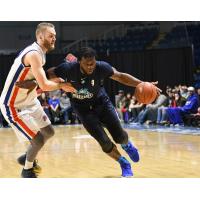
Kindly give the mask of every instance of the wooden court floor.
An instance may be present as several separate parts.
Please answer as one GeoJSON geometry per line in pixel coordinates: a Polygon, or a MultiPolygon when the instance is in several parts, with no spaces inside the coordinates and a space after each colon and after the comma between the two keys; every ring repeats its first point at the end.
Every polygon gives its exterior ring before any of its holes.
{"type": "MultiPolygon", "coordinates": [[[[62,126],[60,127],[55,127],[56,133],[54,137],[50,140],[41,151],[38,156],[39,163],[42,167],[43,171],[39,177],[44,178],[51,178],[55,177],[62,178],[118,178],[122,174],[118,163],[110,158],[100,150],[101,149],[94,139],[90,137],[86,131],[80,126],[62,126]]],[[[134,177],[139,178],[145,178],[149,177],[158,178],[169,178],[186,177],[191,178],[200,177],[200,136],[190,135],[186,135],[167,133],[145,132],[134,130],[127,130],[131,139],[139,149],[141,158],[140,162],[135,164],[136,163],[131,162],[134,173],[134,177]]],[[[0,178],[15,178],[20,177],[21,167],[17,164],[16,159],[19,156],[25,151],[27,144],[20,143],[11,128],[6,129],[0,129],[0,178]]],[[[120,152],[130,160],[126,154],[118,144],[120,152]]]]}

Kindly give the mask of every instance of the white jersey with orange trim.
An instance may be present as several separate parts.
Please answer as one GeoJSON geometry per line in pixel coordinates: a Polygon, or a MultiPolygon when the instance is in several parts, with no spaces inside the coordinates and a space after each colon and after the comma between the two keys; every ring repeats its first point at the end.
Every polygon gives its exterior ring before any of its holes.
{"type": "Polygon", "coordinates": [[[41,55],[42,59],[42,64],[45,65],[45,55],[40,46],[36,42],[24,49],[18,56],[15,60],[11,68],[9,73],[3,90],[1,96],[0,101],[0,105],[1,111],[4,117],[13,129],[19,138],[26,139],[30,140],[35,137],[40,129],[45,127],[51,124],[51,123],[43,109],[37,97],[37,93],[35,89],[28,94],[29,89],[22,89],[15,86],[15,83],[18,81],[30,80],[35,79],[33,75],[32,71],[30,67],[26,67],[22,62],[23,57],[30,51],[37,51],[41,55]]]}
{"type": "Polygon", "coordinates": [[[42,59],[42,64],[44,65],[46,61],[46,57],[40,46],[35,42],[33,44],[27,47],[19,53],[18,57],[15,60],[11,68],[5,83],[5,85],[1,95],[0,102],[1,106],[3,104],[10,107],[13,107],[21,109],[21,108],[28,107],[38,104],[36,88],[32,91],[28,93],[29,90],[16,87],[15,84],[18,81],[31,80],[36,78],[34,77],[30,66],[24,66],[23,62],[22,61],[23,57],[29,52],[32,51],[36,51],[41,55],[42,59]]]}

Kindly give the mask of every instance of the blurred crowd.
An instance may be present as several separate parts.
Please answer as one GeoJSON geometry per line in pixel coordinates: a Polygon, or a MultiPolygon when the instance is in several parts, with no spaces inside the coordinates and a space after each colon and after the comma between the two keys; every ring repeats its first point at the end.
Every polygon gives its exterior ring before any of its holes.
{"type": "MultiPolygon", "coordinates": [[[[38,91],[38,98],[45,112],[49,118],[53,125],[54,124],[61,124],[65,125],[70,124],[75,124],[80,123],[80,122],[76,115],[73,111],[70,101],[70,99],[66,93],[60,90],[58,90],[50,92],[41,92],[40,88],[38,91]]],[[[4,119],[0,111],[0,127],[7,127],[8,125],[6,121],[4,119]]]]}
{"type": "Polygon", "coordinates": [[[115,97],[115,101],[116,109],[118,113],[120,120],[125,123],[151,124],[166,126],[174,125],[175,126],[196,126],[200,127],[200,102],[199,104],[200,89],[196,89],[192,86],[188,87],[185,85],[181,85],[173,87],[167,86],[165,91],[161,94],[159,94],[154,102],[150,104],[145,105],[141,103],[137,102],[137,101],[134,95],[129,93],[125,94],[123,90],[119,90],[117,95],[115,97]]]}
{"type": "Polygon", "coordinates": [[[70,101],[70,99],[67,94],[67,93],[60,90],[55,90],[57,91],[47,92],[42,92],[38,97],[39,100],[45,112],[49,118],[53,125],[54,124],[62,124],[66,125],[67,124],[71,124],[80,123],[76,115],[73,111],[70,101]]]}
{"type": "MultiPolygon", "coordinates": [[[[179,126],[193,126],[200,127],[200,102],[199,104],[200,89],[196,89],[191,86],[189,87],[185,85],[181,85],[173,87],[167,86],[165,91],[161,94],[159,94],[154,102],[150,104],[145,105],[137,101],[134,95],[129,93],[125,94],[123,90],[119,90],[117,95],[115,97],[115,106],[121,122],[127,123],[150,124],[154,124],[164,126],[168,126],[172,125],[179,126]]],[[[64,125],[81,123],[74,111],[70,103],[70,99],[66,93],[60,90],[49,92],[38,92],[38,98],[45,112],[53,124],[62,124],[64,125]]],[[[5,127],[8,126],[0,111],[0,127],[5,127]]]]}

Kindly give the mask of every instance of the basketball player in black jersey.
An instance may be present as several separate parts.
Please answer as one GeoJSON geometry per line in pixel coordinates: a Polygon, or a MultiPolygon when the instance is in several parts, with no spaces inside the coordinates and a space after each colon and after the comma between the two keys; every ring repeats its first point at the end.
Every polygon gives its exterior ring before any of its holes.
{"type": "Polygon", "coordinates": [[[133,162],[139,162],[139,154],[137,149],[129,139],[127,132],[122,127],[115,109],[108,96],[103,86],[104,79],[109,78],[128,86],[135,87],[142,81],[126,73],[119,72],[109,64],[103,61],[96,61],[96,52],[91,48],[85,47],[80,50],[78,57],[78,61],[72,62],[65,62],[56,67],[48,69],[48,78],[54,78],[59,77],[67,81],[77,90],[77,93],[71,94],[71,103],[74,110],[78,116],[86,130],[90,133],[90,135],[96,139],[105,153],[115,160],[119,162],[122,170],[122,176],[125,177],[133,176],[131,166],[127,159],[120,154],[115,144],[113,143],[121,144],[121,146],[127,153],[133,162]],[[114,142],[106,134],[103,125],[105,126],[110,133],[114,142]]]}

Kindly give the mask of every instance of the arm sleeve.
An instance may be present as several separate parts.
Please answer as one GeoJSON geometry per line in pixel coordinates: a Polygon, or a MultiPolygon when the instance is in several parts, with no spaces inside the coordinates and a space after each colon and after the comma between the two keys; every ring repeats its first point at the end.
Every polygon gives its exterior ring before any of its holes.
{"type": "Polygon", "coordinates": [[[101,77],[103,78],[107,78],[113,75],[114,73],[112,66],[108,63],[103,61],[98,62],[100,63],[100,69],[101,77]]]}
{"type": "Polygon", "coordinates": [[[57,66],[54,70],[54,72],[56,76],[61,78],[65,80],[67,79],[67,73],[69,69],[69,64],[66,62],[63,63],[57,66]]]}

